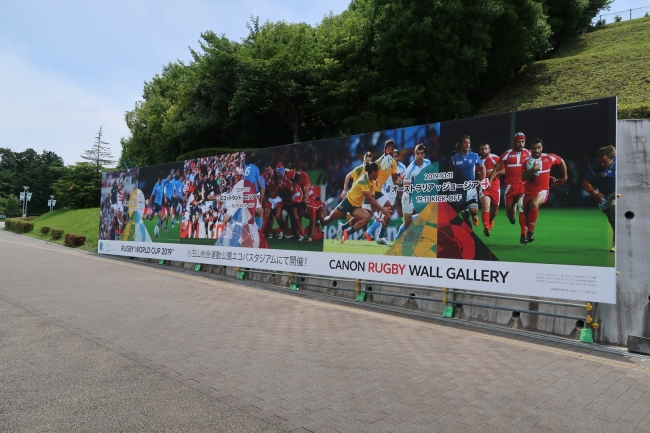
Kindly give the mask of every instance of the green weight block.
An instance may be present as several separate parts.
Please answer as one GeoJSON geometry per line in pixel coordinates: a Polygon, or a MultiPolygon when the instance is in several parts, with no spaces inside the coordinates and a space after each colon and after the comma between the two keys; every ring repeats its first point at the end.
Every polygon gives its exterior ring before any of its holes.
{"type": "Polygon", "coordinates": [[[359,302],[363,302],[365,301],[366,293],[364,292],[360,292],[357,294],[356,301],[359,302]]]}
{"type": "Polygon", "coordinates": [[[243,280],[245,277],[245,273],[244,271],[240,271],[238,274],[237,278],[241,280],[243,280]]]}
{"type": "Polygon", "coordinates": [[[201,270],[201,264],[196,264],[194,268],[194,270],[198,272],[199,271],[201,270]]]}
{"type": "Polygon", "coordinates": [[[581,330],[580,337],[580,342],[592,344],[594,343],[593,338],[593,330],[590,328],[584,328],[581,330]]]}
{"type": "Polygon", "coordinates": [[[298,285],[294,283],[292,283],[289,287],[290,290],[299,290],[298,287],[298,285]]]}
{"type": "Polygon", "coordinates": [[[165,260],[164,259],[160,259],[158,263],[160,265],[164,265],[165,260]]]}
{"type": "Polygon", "coordinates": [[[454,312],[454,307],[450,305],[446,305],[443,310],[442,317],[445,318],[453,318],[454,312]]]}

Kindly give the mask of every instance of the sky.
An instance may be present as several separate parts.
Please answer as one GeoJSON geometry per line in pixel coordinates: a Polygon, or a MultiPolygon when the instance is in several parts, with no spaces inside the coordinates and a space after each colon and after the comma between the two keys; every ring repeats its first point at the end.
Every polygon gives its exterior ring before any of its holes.
{"type": "MultiPolygon", "coordinates": [[[[40,153],[44,150],[55,151],[68,165],[80,161],[80,154],[92,146],[99,129],[103,125],[103,141],[107,141],[116,160],[120,155],[120,138],[130,135],[123,116],[142,98],[143,85],[171,61],[190,59],[189,47],[197,48],[201,33],[209,29],[237,41],[248,35],[246,24],[253,15],[261,20],[299,22],[317,25],[327,13],[339,14],[347,8],[350,0],[313,1],[304,0],[186,0],[182,2],[167,0],[69,0],[61,3],[48,0],[1,0],[0,5],[0,146],[18,152],[31,147],[40,153]]],[[[610,8],[611,12],[650,5],[650,0],[616,0],[610,8]]]]}

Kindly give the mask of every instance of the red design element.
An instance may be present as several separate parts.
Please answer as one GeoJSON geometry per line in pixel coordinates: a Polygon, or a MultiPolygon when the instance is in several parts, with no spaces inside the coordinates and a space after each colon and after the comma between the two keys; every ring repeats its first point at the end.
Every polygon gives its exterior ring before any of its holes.
{"type": "Polygon", "coordinates": [[[474,240],[472,236],[472,228],[462,221],[455,210],[447,203],[438,203],[438,234],[437,257],[442,258],[473,260],[475,256],[476,248],[474,240]]]}
{"type": "Polygon", "coordinates": [[[481,189],[484,190],[488,188],[489,188],[490,184],[489,180],[490,179],[486,178],[480,181],[480,183],[481,189]]]}

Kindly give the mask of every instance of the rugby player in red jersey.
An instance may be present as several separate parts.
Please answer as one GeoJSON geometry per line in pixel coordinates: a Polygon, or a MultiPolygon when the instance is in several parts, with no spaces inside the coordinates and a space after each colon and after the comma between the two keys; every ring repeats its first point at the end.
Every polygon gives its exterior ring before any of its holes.
{"type": "MultiPolygon", "coordinates": [[[[498,207],[500,203],[500,180],[498,176],[505,173],[505,169],[501,169],[501,173],[498,173],[487,189],[480,190],[479,199],[482,209],[481,219],[484,229],[484,233],[486,237],[490,238],[490,231],[493,227],[495,217],[498,213],[498,207]]],[[[491,153],[490,145],[486,143],[479,146],[479,155],[484,164],[486,171],[486,176],[490,176],[496,166],[501,160],[499,156],[491,153]]]]}
{"type": "Polygon", "coordinates": [[[539,207],[547,201],[550,187],[558,187],[565,183],[568,179],[568,174],[566,164],[562,158],[554,154],[550,154],[542,153],[543,147],[543,141],[538,138],[532,140],[530,160],[534,160],[534,165],[528,169],[526,168],[527,162],[523,163],[521,169],[521,179],[525,181],[524,206],[524,213],[526,217],[527,225],[527,233],[522,229],[520,243],[525,244],[534,242],[534,231],[539,211],[539,207]],[[562,173],[562,177],[558,179],[550,175],[551,167],[555,165],[559,165],[562,173]]]}
{"type": "Polygon", "coordinates": [[[282,230],[284,223],[281,217],[282,207],[282,199],[279,193],[279,180],[272,166],[269,163],[265,168],[263,176],[266,185],[265,196],[263,201],[264,211],[263,221],[261,231],[262,235],[266,235],[271,239],[273,235],[272,229],[274,216],[278,222],[282,230]]]}
{"type": "Polygon", "coordinates": [[[519,212],[519,223],[522,230],[526,230],[526,220],[523,209],[524,182],[521,177],[521,168],[524,161],[530,157],[530,151],[525,148],[525,142],[526,138],[523,132],[519,132],[514,135],[512,148],[501,155],[500,160],[496,165],[489,177],[491,184],[495,178],[503,172],[502,169],[505,168],[505,181],[506,185],[505,192],[506,214],[511,224],[516,224],[515,216],[517,209],[519,212]]]}
{"type": "Polygon", "coordinates": [[[287,169],[279,163],[276,172],[282,177],[279,186],[280,190],[284,190],[291,189],[291,194],[290,205],[288,211],[292,221],[292,229],[294,233],[286,237],[290,238],[296,236],[299,241],[303,241],[302,219],[300,212],[312,194],[312,188],[310,180],[306,172],[300,171],[296,168],[292,169],[287,169]]]}
{"type": "Polygon", "coordinates": [[[324,239],[324,234],[321,230],[321,226],[325,218],[325,203],[318,198],[317,199],[313,194],[306,203],[306,209],[305,216],[310,220],[309,231],[307,241],[315,241],[324,239]]]}

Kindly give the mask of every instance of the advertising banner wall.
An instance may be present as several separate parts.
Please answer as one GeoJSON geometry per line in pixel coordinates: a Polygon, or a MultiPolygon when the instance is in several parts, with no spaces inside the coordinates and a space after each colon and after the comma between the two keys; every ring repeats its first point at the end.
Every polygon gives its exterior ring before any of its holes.
{"type": "Polygon", "coordinates": [[[615,249],[616,97],[566,105],[396,129],[112,172],[103,174],[99,253],[373,280],[595,302],[615,303],[615,249]]]}

